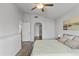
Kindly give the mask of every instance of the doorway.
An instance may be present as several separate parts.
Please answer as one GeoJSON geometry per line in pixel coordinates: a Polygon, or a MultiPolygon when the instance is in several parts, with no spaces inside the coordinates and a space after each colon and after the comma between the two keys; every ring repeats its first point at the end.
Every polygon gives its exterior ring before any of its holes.
{"type": "Polygon", "coordinates": [[[35,23],[34,28],[34,41],[37,40],[42,40],[42,24],[38,22],[39,23],[35,23]]]}

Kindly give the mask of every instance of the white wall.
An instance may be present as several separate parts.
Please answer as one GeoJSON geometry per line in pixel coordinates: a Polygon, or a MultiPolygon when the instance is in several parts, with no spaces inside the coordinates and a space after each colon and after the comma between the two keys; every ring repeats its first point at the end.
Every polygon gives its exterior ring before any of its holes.
{"type": "Polygon", "coordinates": [[[63,30],[63,23],[64,21],[69,19],[70,18],[75,16],[79,16],[79,6],[78,6],[74,8],[67,13],[63,16],[60,18],[56,20],[56,37],[59,33],[62,37],[64,33],[65,34],[68,34],[75,35],[79,36],[79,31],[74,31],[76,30],[72,31],[74,30],[63,30]]]}
{"type": "Polygon", "coordinates": [[[19,23],[22,19],[22,15],[15,6],[16,5],[10,4],[6,3],[8,4],[4,3],[6,4],[0,4],[0,55],[15,55],[21,48],[21,41],[20,34],[18,34],[19,27],[19,23]]]}
{"type": "MultiPolygon", "coordinates": [[[[33,15],[27,14],[29,15],[25,14],[24,22],[25,21],[27,23],[31,23],[31,35],[30,33],[31,39],[29,40],[33,41],[34,37],[34,25],[37,21],[38,22],[42,23],[42,31],[43,39],[50,39],[55,37],[55,27],[54,20],[49,19],[41,17],[42,16],[38,16],[38,18],[34,18],[35,15],[33,15]]],[[[28,40],[27,38],[26,41],[28,40]]]]}

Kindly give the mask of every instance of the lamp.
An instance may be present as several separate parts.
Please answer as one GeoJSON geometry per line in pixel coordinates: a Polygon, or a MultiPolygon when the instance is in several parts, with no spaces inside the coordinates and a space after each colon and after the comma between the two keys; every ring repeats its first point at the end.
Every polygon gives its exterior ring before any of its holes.
{"type": "Polygon", "coordinates": [[[60,39],[60,35],[58,35],[58,39],[60,39]]]}

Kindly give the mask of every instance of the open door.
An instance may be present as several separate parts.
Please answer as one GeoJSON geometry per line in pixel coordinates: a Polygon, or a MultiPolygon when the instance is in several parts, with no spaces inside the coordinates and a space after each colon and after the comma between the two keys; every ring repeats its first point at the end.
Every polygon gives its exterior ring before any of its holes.
{"type": "Polygon", "coordinates": [[[42,40],[42,24],[40,23],[35,23],[34,28],[34,40],[42,40]]]}

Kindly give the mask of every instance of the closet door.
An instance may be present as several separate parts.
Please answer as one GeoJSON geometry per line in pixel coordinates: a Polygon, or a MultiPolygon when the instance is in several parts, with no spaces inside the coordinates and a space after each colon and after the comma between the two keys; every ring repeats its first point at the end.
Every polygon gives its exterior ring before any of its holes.
{"type": "Polygon", "coordinates": [[[23,24],[22,33],[22,37],[23,41],[30,41],[30,23],[25,23],[23,24]]]}

